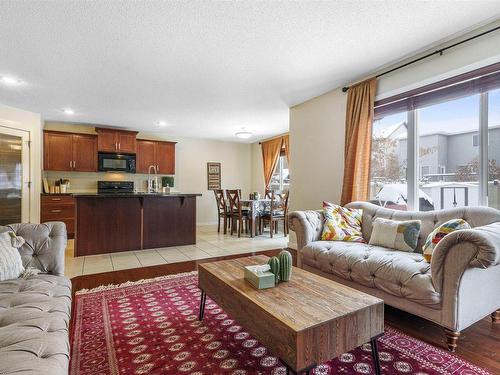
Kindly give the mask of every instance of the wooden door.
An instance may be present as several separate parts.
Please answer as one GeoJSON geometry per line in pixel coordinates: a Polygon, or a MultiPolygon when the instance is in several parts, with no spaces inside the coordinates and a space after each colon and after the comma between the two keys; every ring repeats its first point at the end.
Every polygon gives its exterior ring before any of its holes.
{"type": "Polygon", "coordinates": [[[118,132],[117,134],[118,150],[119,152],[128,153],[136,153],[137,150],[136,145],[136,132],[118,132]]]}
{"type": "Polygon", "coordinates": [[[44,134],[44,170],[61,171],[71,171],[72,169],[73,154],[72,147],[72,139],[73,135],[71,133],[55,132],[50,132],[46,131],[44,134]]]}
{"type": "Polygon", "coordinates": [[[97,140],[98,138],[98,151],[107,152],[118,152],[118,141],[117,132],[113,130],[107,129],[96,128],[98,135],[97,140]]]}
{"type": "Polygon", "coordinates": [[[137,140],[136,169],[136,173],[148,173],[149,165],[156,165],[156,143],[158,143],[154,141],[142,140],[137,140]]]}
{"type": "Polygon", "coordinates": [[[96,136],[79,134],[73,134],[73,168],[75,171],[88,172],[97,172],[97,140],[96,136]]]}
{"type": "Polygon", "coordinates": [[[175,142],[157,142],[156,149],[156,163],[158,170],[158,174],[175,174],[175,142]]]}

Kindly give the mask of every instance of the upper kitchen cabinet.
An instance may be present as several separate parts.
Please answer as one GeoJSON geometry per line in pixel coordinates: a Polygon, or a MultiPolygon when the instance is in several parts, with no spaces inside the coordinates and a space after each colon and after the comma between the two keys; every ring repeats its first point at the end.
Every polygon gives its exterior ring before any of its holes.
{"type": "Polygon", "coordinates": [[[97,171],[97,138],[95,135],[73,134],[73,171],[89,172],[93,172],[97,171]]]}
{"type": "Polygon", "coordinates": [[[97,137],[94,135],[80,134],[52,131],[44,131],[44,170],[61,171],[70,171],[93,172],[97,171],[97,137]]]}
{"type": "Polygon", "coordinates": [[[175,174],[175,142],[152,141],[148,140],[137,140],[137,173],[148,173],[149,166],[154,165],[156,168],[158,174],[175,174]]]}
{"type": "Polygon", "coordinates": [[[156,166],[156,141],[141,140],[137,140],[136,168],[136,173],[147,173],[150,165],[156,166]]]}
{"type": "Polygon", "coordinates": [[[137,147],[136,136],[138,132],[132,131],[128,131],[104,128],[96,128],[95,129],[98,135],[97,137],[98,141],[98,151],[103,152],[126,153],[130,153],[135,154],[137,151],[137,147]]]}
{"type": "Polygon", "coordinates": [[[156,158],[157,172],[160,174],[175,174],[175,142],[157,142],[156,154],[156,158]]]}

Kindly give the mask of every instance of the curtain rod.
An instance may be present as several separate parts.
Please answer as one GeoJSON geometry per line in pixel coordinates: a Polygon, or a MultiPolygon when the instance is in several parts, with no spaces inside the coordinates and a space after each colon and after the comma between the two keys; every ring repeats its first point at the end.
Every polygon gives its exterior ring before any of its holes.
{"type": "MultiPolygon", "coordinates": [[[[499,30],[500,26],[495,27],[495,28],[488,30],[476,35],[461,41],[435,51],[401,65],[379,74],[374,77],[377,78],[393,72],[420,61],[437,54],[442,55],[444,51],[465,43],[472,40],[493,32],[499,30]]],[[[342,88],[342,92],[347,92],[350,87],[346,86],[342,88]]]]}
{"type": "Polygon", "coordinates": [[[260,141],[257,143],[260,145],[264,142],[265,142],[275,139],[283,137],[290,134],[288,133],[290,132],[287,132],[285,133],[268,138],[260,141]]]}

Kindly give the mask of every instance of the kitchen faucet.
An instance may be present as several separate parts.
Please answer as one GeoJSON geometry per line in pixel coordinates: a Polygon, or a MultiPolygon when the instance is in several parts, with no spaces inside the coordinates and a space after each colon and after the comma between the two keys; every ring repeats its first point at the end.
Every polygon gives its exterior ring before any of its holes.
{"type": "Polygon", "coordinates": [[[158,186],[158,179],[157,170],[155,165],[150,165],[148,171],[148,185],[147,192],[149,193],[153,193],[157,192],[158,186]],[[154,174],[154,181],[151,177],[151,168],[153,168],[154,174]],[[154,186],[153,184],[154,182],[154,186]]]}

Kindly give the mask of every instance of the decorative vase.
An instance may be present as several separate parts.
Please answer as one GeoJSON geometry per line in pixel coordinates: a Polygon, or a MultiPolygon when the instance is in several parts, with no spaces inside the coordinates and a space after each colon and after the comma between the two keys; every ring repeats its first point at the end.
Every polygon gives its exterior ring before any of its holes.
{"type": "Polygon", "coordinates": [[[278,256],[279,262],[280,277],[280,281],[285,281],[285,282],[290,280],[292,272],[292,256],[290,252],[286,250],[282,250],[278,256]]]}

